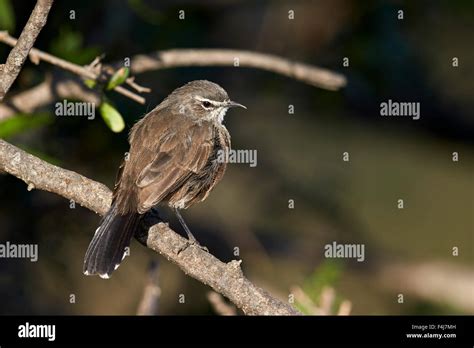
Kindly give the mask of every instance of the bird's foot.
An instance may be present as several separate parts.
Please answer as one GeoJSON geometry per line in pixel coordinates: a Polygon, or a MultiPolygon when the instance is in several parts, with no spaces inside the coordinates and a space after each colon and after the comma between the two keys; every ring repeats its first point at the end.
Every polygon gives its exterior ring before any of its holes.
{"type": "Polygon", "coordinates": [[[189,237],[189,238],[182,247],[178,250],[177,254],[181,253],[183,251],[189,247],[191,246],[195,246],[199,248],[208,253],[209,253],[209,251],[207,247],[203,246],[193,237],[189,237]]]}
{"type": "Polygon", "coordinates": [[[188,243],[190,243],[190,245],[193,245],[199,248],[208,253],[209,253],[209,249],[205,246],[204,246],[197,242],[198,241],[194,239],[193,241],[189,241],[188,239],[188,243]]]}
{"type": "Polygon", "coordinates": [[[203,250],[207,252],[209,252],[208,248],[204,246],[201,245],[190,231],[188,229],[187,233],[188,239],[187,243],[190,245],[193,245],[198,247],[203,250]]]}

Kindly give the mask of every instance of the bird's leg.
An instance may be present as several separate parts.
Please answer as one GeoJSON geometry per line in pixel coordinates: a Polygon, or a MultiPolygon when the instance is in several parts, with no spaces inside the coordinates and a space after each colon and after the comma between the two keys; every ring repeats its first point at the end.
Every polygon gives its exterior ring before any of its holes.
{"type": "Polygon", "coordinates": [[[184,229],[187,234],[188,238],[190,242],[198,244],[197,240],[196,239],[191,232],[184,220],[182,216],[177,208],[174,208],[175,213],[181,225],[184,229]]]}
{"type": "Polygon", "coordinates": [[[179,211],[179,209],[175,208],[174,209],[175,213],[181,225],[185,231],[187,235],[189,243],[197,246],[201,248],[206,251],[208,251],[209,250],[205,247],[201,246],[188,227],[179,211]]]}

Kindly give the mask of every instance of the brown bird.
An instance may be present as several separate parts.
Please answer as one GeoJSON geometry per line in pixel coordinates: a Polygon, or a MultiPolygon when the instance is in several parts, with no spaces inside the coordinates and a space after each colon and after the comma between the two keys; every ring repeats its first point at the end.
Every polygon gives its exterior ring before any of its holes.
{"type": "Polygon", "coordinates": [[[227,164],[218,160],[218,154],[222,151],[230,151],[230,135],[222,123],[227,110],[232,107],[246,107],[230,100],[226,91],[217,84],[203,80],[190,82],[174,91],[153,110],[134,125],[129,136],[130,152],[120,167],[115,185],[112,204],[110,209],[103,219],[86,252],[83,271],[87,275],[97,274],[103,278],[109,278],[125,256],[125,252],[145,213],[158,204],[166,204],[174,210],[191,243],[197,243],[183,219],[179,211],[206,199],[210,192],[223,177],[227,164]]]}

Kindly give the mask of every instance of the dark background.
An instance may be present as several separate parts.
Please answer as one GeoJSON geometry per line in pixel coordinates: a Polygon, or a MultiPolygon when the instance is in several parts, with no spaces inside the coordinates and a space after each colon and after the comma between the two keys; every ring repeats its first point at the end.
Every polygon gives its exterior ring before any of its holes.
{"type": "MultiPolygon", "coordinates": [[[[230,110],[225,121],[235,149],[258,149],[258,164],[255,169],[243,164],[230,164],[224,179],[206,201],[183,213],[197,239],[224,262],[233,259],[233,249],[239,246],[244,271],[252,281],[285,300],[297,285],[317,304],[325,285],[335,289],[336,305],[345,299],[351,301],[354,314],[474,314],[473,296],[473,139],[474,131],[472,87],[474,78],[472,40],[474,21],[474,1],[159,1],[92,1],[73,2],[56,1],[35,47],[82,65],[104,52],[108,63],[141,53],[173,48],[235,48],[269,53],[342,72],[348,79],[348,87],[336,92],[319,89],[293,79],[255,69],[227,67],[198,67],[161,70],[137,76],[138,83],[153,88],[144,107],[115,93],[107,93],[125,119],[126,130],[118,134],[111,132],[97,113],[93,122],[83,117],[55,117],[53,105],[37,112],[42,114],[16,117],[17,131],[0,133],[8,141],[49,161],[112,187],[123,153],[128,150],[127,133],[132,124],[176,88],[193,79],[209,79],[222,85],[232,98],[248,106],[248,111],[230,110]],[[365,244],[366,261],[324,259],[324,245],[333,241],[365,244]],[[421,102],[421,119],[380,117],[380,103],[387,100],[421,102]],[[350,57],[350,67],[342,67],[342,57],[350,57]],[[350,152],[350,162],[342,162],[342,152],[350,152]],[[185,10],[186,20],[178,20],[178,10],[185,10]],[[404,199],[405,209],[397,209],[397,199],[404,199]],[[295,20],[288,20],[288,10],[295,10],[295,20]],[[459,67],[452,67],[452,57],[459,57],[459,67]],[[294,115],[287,114],[289,104],[296,106],[294,115]],[[451,160],[454,151],[459,152],[459,163],[451,160]],[[69,20],[69,10],[76,11],[76,20],[69,20]],[[288,209],[288,199],[295,200],[295,209],[288,209]],[[397,303],[397,294],[404,294],[404,304],[397,303]],[[397,19],[399,9],[404,10],[404,20],[397,19]],[[459,256],[453,256],[452,247],[459,247],[459,256]]],[[[0,175],[0,242],[39,243],[39,262],[0,258],[0,314],[135,314],[150,260],[157,259],[160,265],[160,314],[214,314],[206,298],[207,287],[183,274],[177,267],[132,241],[132,253],[109,281],[81,275],[84,251],[101,218],[81,206],[71,210],[67,199],[41,191],[28,192],[23,182],[9,175],[0,175]],[[179,293],[187,296],[184,305],[178,302],[179,293]],[[76,296],[76,304],[69,301],[71,293],[76,296]]],[[[34,5],[35,1],[3,1],[0,27],[18,37],[34,5]]],[[[40,83],[55,68],[43,62],[37,67],[28,61],[9,94],[14,94],[40,83]]],[[[5,61],[10,48],[0,44],[0,61],[5,61]]],[[[296,303],[302,311],[311,312],[304,303],[296,303]]],[[[171,225],[180,230],[173,219],[171,225]]]]}

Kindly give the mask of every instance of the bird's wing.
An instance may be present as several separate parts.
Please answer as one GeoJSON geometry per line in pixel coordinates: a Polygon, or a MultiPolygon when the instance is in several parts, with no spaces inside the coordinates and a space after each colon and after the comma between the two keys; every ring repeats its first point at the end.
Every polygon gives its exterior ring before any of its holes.
{"type": "Polygon", "coordinates": [[[143,169],[139,172],[135,183],[138,189],[138,211],[142,213],[148,210],[153,206],[157,204],[167,196],[177,190],[193,173],[197,173],[206,165],[213,150],[213,135],[214,131],[213,127],[197,125],[186,120],[188,123],[179,125],[181,126],[172,133],[167,132],[158,143],[158,147],[154,150],[156,154],[149,163],[145,163],[143,169]]]}

